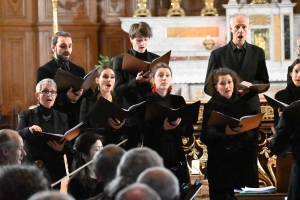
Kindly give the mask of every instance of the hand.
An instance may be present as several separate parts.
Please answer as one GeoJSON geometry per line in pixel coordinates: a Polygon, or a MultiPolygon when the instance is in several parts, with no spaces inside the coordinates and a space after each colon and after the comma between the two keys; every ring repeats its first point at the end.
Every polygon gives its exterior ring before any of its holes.
{"type": "Polygon", "coordinates": [[[278,117],[280,117],[282,113],[282,112],[281,108],[278,108],[278,117]]]}
{"type": "Polygon", "coordinates": [[[150,71],[145,72],[145,73],[142,71],[138,73],[136,79],[137,81],[142,82],[147,82],[149,80],[150,72],[150,71]]]}
{"type": "Polygon", "coordinates": [[[83,89],[79,90],[75,92],[73,92],[73,88],[71,87],[67,93],[67,96],[70,101],[75,103],[81,96],[83,92],[83,89]]]}
{"type": "Polygon", "coordinates": [[[180,123],[181,122],[181,118],[177,118],[176,120],[172,122],[168,122],[168,118],[167,117],[164,121],[164,125],[163,126],[164,130],[168,130],[175,129],[180,123]]]}
{"type": "Polygon", "coordinates": [[[116,119],[114,120],[111,118],[108,119],[108,124],[113,128],[116,130],[119,130],[125,123],[126,119],[125,117],[123,121],[122,122],[122,124],[118,119],[114,118],[116,119]]]}
{"type": "Polygon", "coordinates": [[[41,132],[42,132],[42,128],[36,125],[32,125],[34,126],[29,127],[29,130],[32,134],[34,131],[41,132]]]}
{"type": "Polygon", "coordinates": [[[246,86],[249,87],[253,84],[251,83],[246,81],[242,81],[241,84],[246,86]]]}
{"type": "Polygon", "coordinates": [[[51,148],[52,146],[52,150],[53,148],[55,151],[59,151],[59,152],[63,150],[64,145],[66,141],[65,138],[61,144],[60,144],[55,141],[48,141],[47,143],[51,148]]]}
{"type": "Polygon", "coordinates": [[[237,127],[232,129],[227,125],[225,129],[226,136],[227,135],[234,135],[239,134],[242,128],[243,127],[237,127]]]}

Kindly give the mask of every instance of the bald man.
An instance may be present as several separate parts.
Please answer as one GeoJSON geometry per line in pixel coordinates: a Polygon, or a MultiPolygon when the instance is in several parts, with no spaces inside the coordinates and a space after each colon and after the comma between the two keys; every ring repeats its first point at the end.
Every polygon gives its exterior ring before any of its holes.
{"type": "Polygon", "coordinates": [[[0,131],[0,166],[2,165],[6,165],[21,164],[21,162],[24,156],[26,156],[26,152],[23,148],[24,144],[23,145],[23,140],[19,134],[16,131],[8,129],[3,129],[1,130],[0,131]]]}

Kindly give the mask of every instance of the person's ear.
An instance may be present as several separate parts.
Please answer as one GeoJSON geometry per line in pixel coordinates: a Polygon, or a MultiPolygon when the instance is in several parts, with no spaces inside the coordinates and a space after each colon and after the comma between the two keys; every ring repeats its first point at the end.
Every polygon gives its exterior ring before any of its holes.
{"type": "Polygon", "coordinates": [[[95,81],[98,85],[99,83],[99,78],[97,77],[96,76],[95,81]]]}
{"type": "Polygon", "coordinates": [[[1,149],[2,155],[8,156],[8,151],[7,147],[2,147],[1,149]]]}
{"type": "Polygon", "coordinates": [[[98,181],[102,181],[102,179],[100,175],[98,174],[96,170],[94,170],[94,174],[95,174],[98,181]]]}
{"type": "Polygon", "coordinates": [[[35,92],[35,96],[39,102],[40,99],[39,96],[39,92],[37,92],[36,94],[35,92]]]}
{"type": "Polygon", "coordinates": [[[51,45],[51,49],[54,54],[55,50],[56,46],[52,44],[51,45]]]}
{"type": "Polygon", "coordinates": [[[292,72],[294,71],[291,71],[289,75],[292,77],[292,72]]]}
{"type": "Polygon", "coordinates": [[[131,44],[133,43],[133,39],[130,37],[129,37],[131,44]]]}

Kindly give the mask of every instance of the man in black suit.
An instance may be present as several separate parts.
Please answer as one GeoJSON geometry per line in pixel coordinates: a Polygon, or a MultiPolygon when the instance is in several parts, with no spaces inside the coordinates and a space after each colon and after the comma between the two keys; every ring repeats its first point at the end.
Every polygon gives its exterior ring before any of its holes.
{"type": "MultiPolygon", "coordinates": [[[[72,50],[72,39],[70,33],[59,31],[52,37],[52,41],[51,48],[54,55],[54,58],[38,69],[37,74],[37,83],[45,78],[49,78],[53,79],[56,73],[56,71],[60,68],[72,74],[82,78],[85,76],[85,72],[83,68],[71,62],[70,61],[72,50]]],[[[73,88],[71,88],[67,91],[58,91],[58,95],[55,102],[54,107],[57,110],[68,115],[68,122],[69,128],[73,127],[79,123],[79,119],[80,105],[81,101],[79,99],[84,91],[81,90],[77,91],[73,91],[73,88]]]]}
{"type": "Polygon", "coordinates": [[[292,164],[292,168],[289,185],[288,194],[288,200],[299,200],[300,198],[300,140],[300,133],[299,129],[300,113],[300,104],[295,104],[297,105],[292,105],[284,109],[275,130],[274,136],[270,143],[270,149],[273,154],[279,155],[291,150],[293,155],[292,164]]]}
{"type": "MultiPolygon", "coordinates": [[[[229,68],[237,73],[242,79],[242,84],[247,86],[251,86],[253,84],[265,84],[269,83],[269,78],[267,69],[265,61],[265,55],[263,49],[256,46],[250,44],[245,41],[249,27],[249,18],[245,14],[239,13],[234,15],[230,20],[230,30],[233,36],[232,40],[226,45],[222,47],[212,51],[210,57],[208,65],[206,78],[205,83],[204,90],[207,94],[206,88],[208,83],[207,76],[214,70],[220,68],[225,67],[229,68]]],[[[257,94],[249,102],[250,106],[254,108],[260,114],[260,102],[257,94]]],[[[260,92],[265,92],[268,88],[266,90],[260,92]]]]}

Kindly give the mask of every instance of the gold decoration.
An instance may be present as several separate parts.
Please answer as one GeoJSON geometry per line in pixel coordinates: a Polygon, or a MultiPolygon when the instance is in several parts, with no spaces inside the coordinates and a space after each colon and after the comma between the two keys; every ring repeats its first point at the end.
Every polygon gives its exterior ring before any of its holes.
{"type": "Polygon", "coordinates": [[[185,11],[180,7],[181,1],[182,0],[171,0],[171,4],[172,8],[169,9],[167,13],[167,17],[176,16],[185,16],[185,11]]]}
{"type": "Polygon", "coordinates": [[[208,35],[204,41],[203,40],[203,44],[206,50],[212,50],[215,44],[214,39],[213,41],[209,35],[208,35]]]}
{"type": "Polygon", "coordinates": [[[138,7],[135,11],[133,17],[151,17],[151,13],[149,9],[147,9],[147,0],[138,0],[138,7]]]}
{"type": "Polygon", "coordinates": [[[249,20],[251,25],[266,25],[271,24],[271,16],[269,15],[250,15],[250,16],[249,20]]]}
{"type": "Polygon", "coordinates": [[[57,12],[58,4],[58,0],[50,0],[52,1],[53,17],[53,35],[58,31],[58,27],[57,12]]]}
{"type": "Polygon", "coordinates": [[[249,4],[268,4],[267,0],[251,0],[253,1],[249,4]]]}
{"type": "Polygon", "coordinates": [[[205,0],[205,6],[201,11],[200,15],[203,16],[218,16],[218,13],[216,8],[214,8],[214,0],[205,0]]]}

